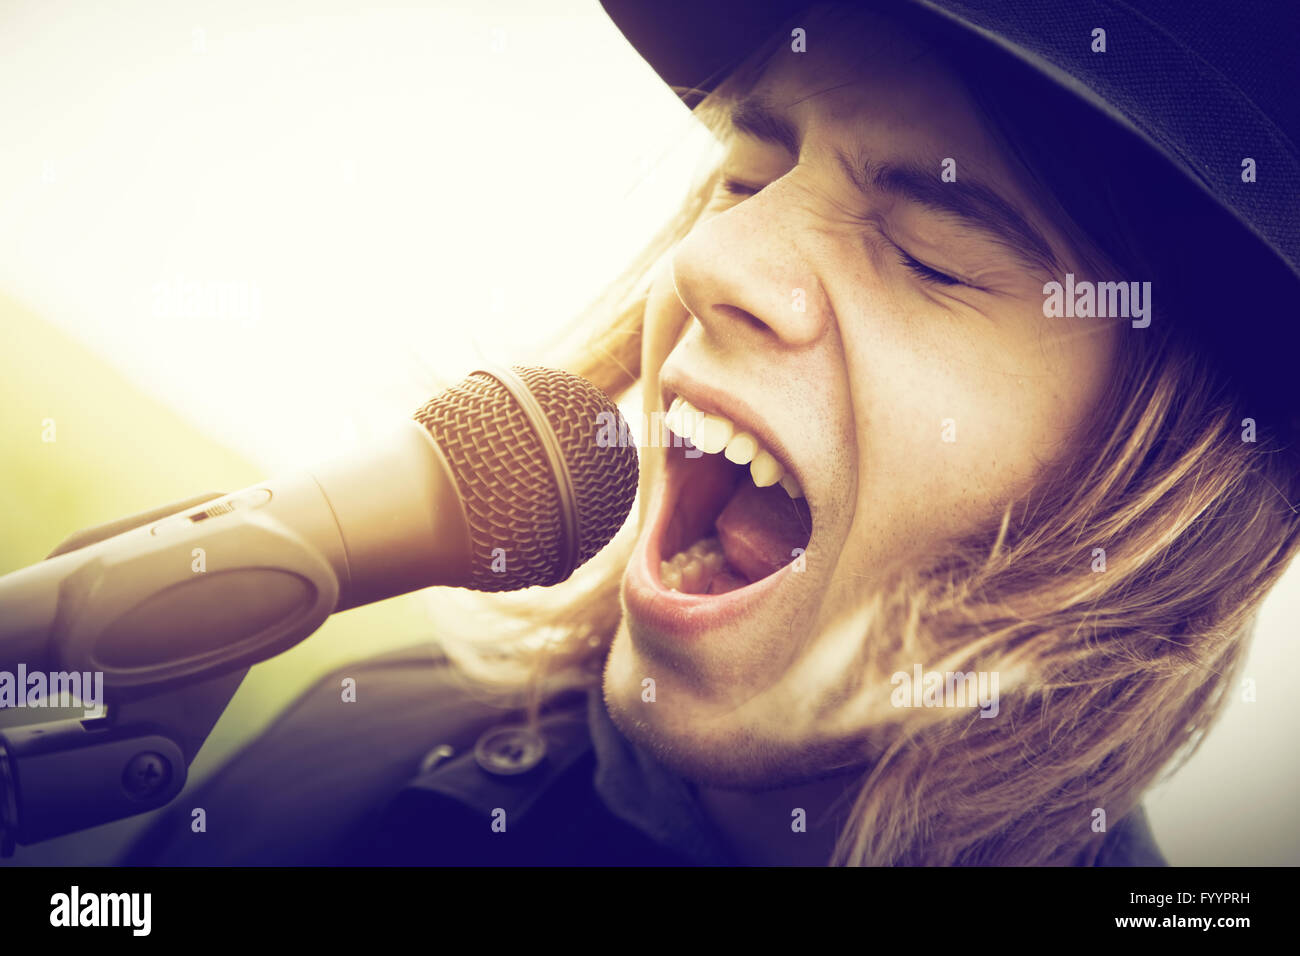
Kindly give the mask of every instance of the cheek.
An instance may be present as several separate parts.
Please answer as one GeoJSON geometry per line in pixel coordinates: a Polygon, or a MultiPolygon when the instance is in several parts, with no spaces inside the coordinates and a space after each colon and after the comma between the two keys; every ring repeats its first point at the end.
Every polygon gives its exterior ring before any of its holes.
{"type": "MultiPolygon", "coordinates": [[[[642,396],[649,402],[651,397],[657,403],[658,375],[659,369],[678,340],[691,316],[682,304],[674,288],[669,258],[665,258],[656,272],[646,303],[642,344],[642,366],[645,388],[654,390],[642,396]]],[[[655,407],[653,403],[648,403],[647,408],[655,407]]]]}
{"type": "Polygon", "coordinates": [[[1022,479],[1032,478],[1049,462],[1069,452],[1076,442],[1079,430],[1092,421],[1094,410],[1113,374],[1120,330],[1114,323],[1103,320],[1055,320],[1036,315],[1023,323],[1024,331],[999,365],[1004,374],[988,377],[985,386],[990,401],[996,403],[1003,426],[994,430],[999,443],[1016,452],[1012,460],[1022,479]]]}
{"type": "MultiPolygon", "coordinates": [[[[641,349],[642,374],[640,388],[641,403],[644,414],[649,415],[660,407],[659,371],[690,319],[690,315],[677,297],[672,281],[671,271],[665,263],[656,273],[646,302],[641,349]]],[[[647,448],[641,451],[638,491],[639,510],[638,527],[643,526],[651,504],[650,489],[656,486],[664,466],[663,455],[658,450],[647,448]]]]}
{"type": "Polygon", "coordinates": [[[1029,316],[975,328],[969,324],[936,326],[933,335],[911,320],[908,335],[877,336],[872,350],[858,350],[863,359],[853,373],[857,386],[854,402],[861,450],[859,469],[863,479],[857,505],[860,525],[871,524],[871,534],[905,547],[970,532],[998,516],[1009,501],[1025,492],[1047,462],[1068,447],[1072,430],[1088,418],[1113,360],[1114,337],[1104,327],[1081,330],[1045,329],[1029,316]]]}
{"type": "Polygon", "coordinates": [[[859,504],[878,520],[893,525],[900,537],[932,538],[937,527],[960,533],[983,518],[1009,479],[1008,468],[1025,453],[1019,442],[1022,420],[1015,417],[1013,397],[989,388],[983,377],[957,365],[935,367],[901,359],[876,378],[880,385],[870,400],[878,411],[871,417],[860,467],[866,478],[859,504]]]}

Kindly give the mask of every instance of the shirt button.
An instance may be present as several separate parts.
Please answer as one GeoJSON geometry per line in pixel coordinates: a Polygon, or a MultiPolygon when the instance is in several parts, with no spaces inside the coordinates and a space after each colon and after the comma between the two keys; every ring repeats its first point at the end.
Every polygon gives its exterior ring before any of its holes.
{"type": "Polygon", "coordinates": [[[429,751],[424,757],[420,764],[419,771],[421,774],[426,773],[433,769],[444,760],[454,756],[454,749],[446,744],[441,744],[429,751]]]}
{"type": "Polygon", "coordinates": [[[480,767],[492,774],[506,776],[524,773],[538,765],[546,754],[545,740],[536,732],[525,725],[514,725],[494,728],[483,734],[475,745],[475,758],[480,767]]]}

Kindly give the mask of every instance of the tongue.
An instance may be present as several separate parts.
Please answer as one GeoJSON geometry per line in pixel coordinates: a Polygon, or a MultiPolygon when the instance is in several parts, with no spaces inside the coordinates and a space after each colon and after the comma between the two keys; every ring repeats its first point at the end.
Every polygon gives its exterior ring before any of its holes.
{"type": "Polygon", "coordinates": [[[754,581],[776,572],[795,558],[793,550],[807,547],[812,520],[805,498],[791,499],[780,484],[760,489],[747,480],[742,480],[737,490],[716,520],[716,530],[729,564],[754,581]]]}

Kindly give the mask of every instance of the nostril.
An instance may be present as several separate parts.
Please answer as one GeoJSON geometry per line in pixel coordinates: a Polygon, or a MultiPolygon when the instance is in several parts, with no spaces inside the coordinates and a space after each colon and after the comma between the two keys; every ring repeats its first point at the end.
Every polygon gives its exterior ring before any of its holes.
{"type": "Polygon", "coordinates": [[[768,326],[753,314],[747,311],[734,306],[723,304],[716,304],[712,307],[716,315],[720,317],[742,322],[757,330],[765,330],[768,326]]]}

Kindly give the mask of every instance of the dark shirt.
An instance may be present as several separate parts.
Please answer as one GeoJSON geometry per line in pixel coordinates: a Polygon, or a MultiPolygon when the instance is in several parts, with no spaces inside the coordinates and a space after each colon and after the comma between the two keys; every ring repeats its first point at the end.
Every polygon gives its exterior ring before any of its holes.
{"type": "MultiPolygon", "coordinates": [[[[624,738],[611,722],[599,692],[562,689],[550,700],[535,731],[545,743],[545,756],[526,772],[507,774],[481,766],[474,746],[489,730],[522,726],[522,711],[507,711],[482,700],[439,650],[430,648],[401,651],[338,669],[303,694],[270,727],[202,785],[181,794],[125,853],[120,863],[132,865],[729,865],[737,862],[696,801],[691,784],[668,771],[624,738]],[[356,680],[356,702],[343,702],[340,685],[345,676],[356,680]],[[192,810],[205,809],[206,832],[191,830],[192,810]]],[[[1098,865],[1165,865],[1140,808],[1109,830],[1098,865]]]]}

